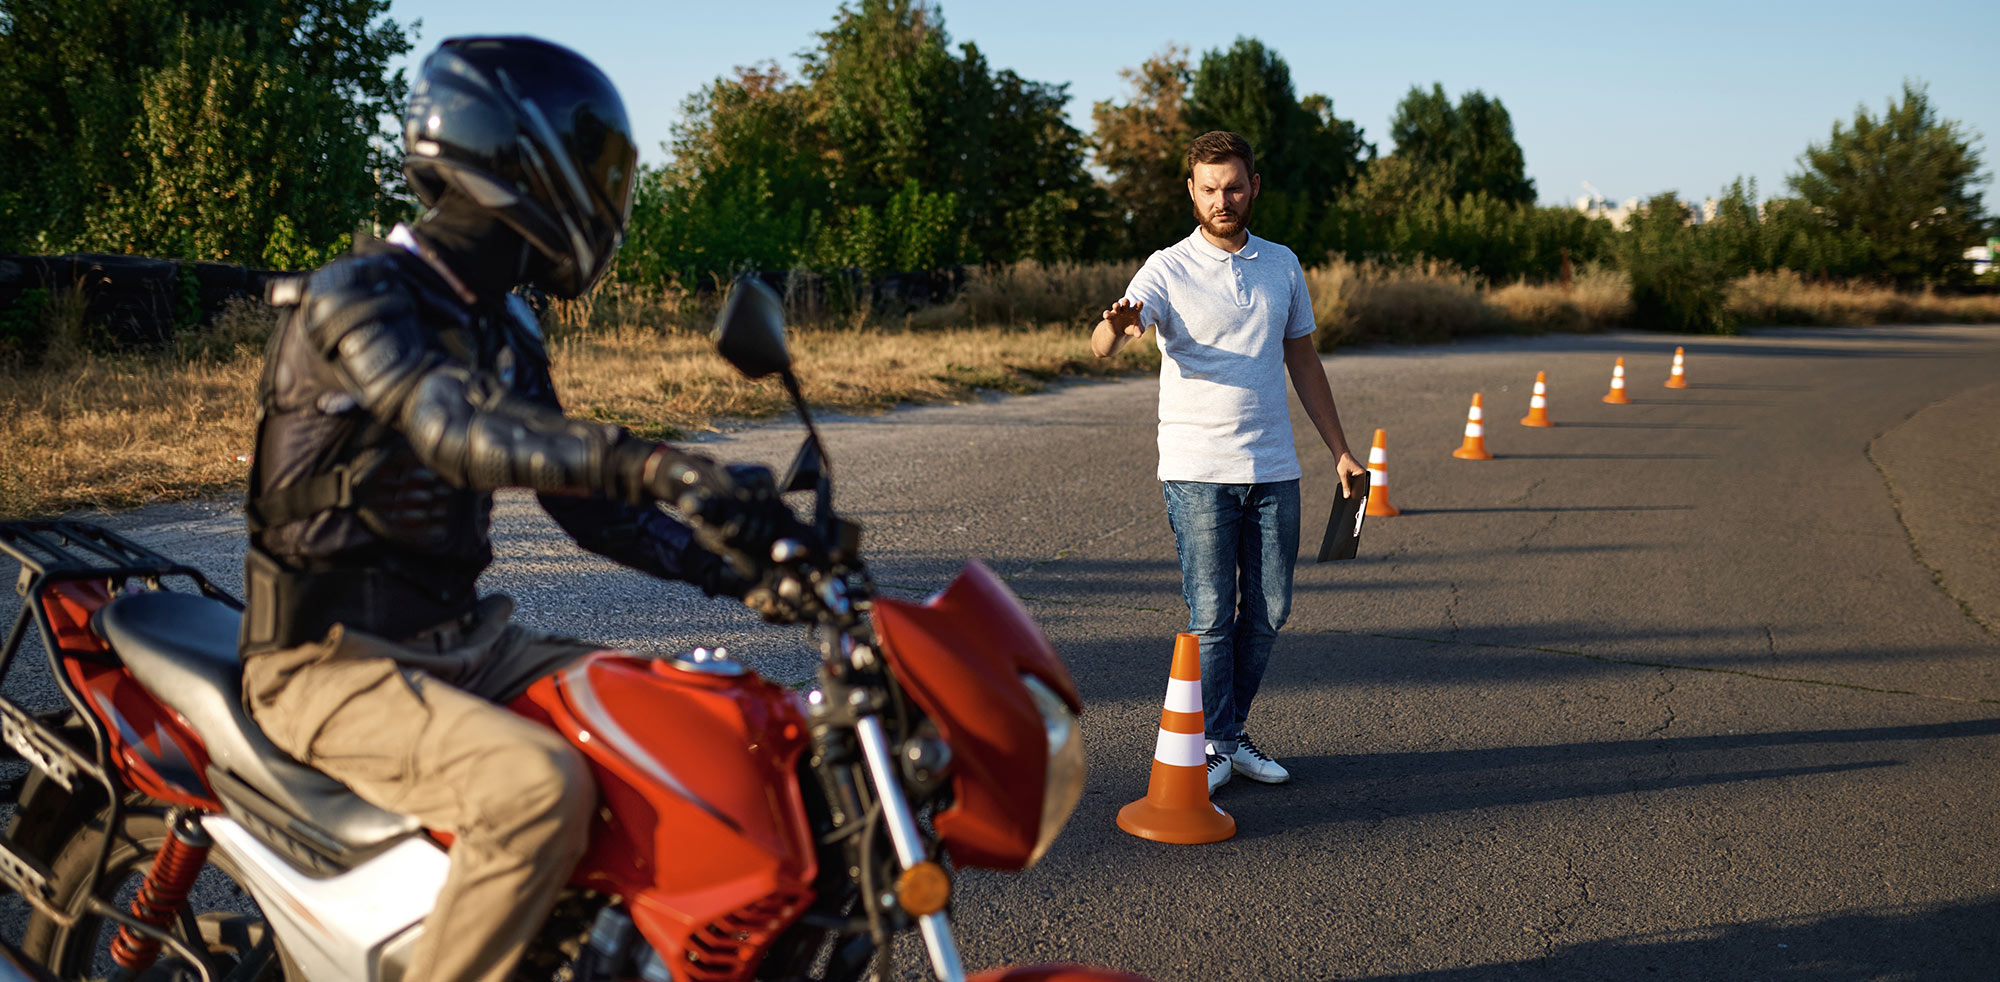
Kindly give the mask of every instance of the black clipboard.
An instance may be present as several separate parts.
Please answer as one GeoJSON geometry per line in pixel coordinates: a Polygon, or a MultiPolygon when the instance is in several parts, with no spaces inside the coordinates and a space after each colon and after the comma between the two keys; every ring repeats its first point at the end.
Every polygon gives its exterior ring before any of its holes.
{"type": "Polygon", "coordinates": [[[1366,515],[1366,505],[1370,491],[1367,474],[1354,477],[1355,489],[1351,496],[1341,498],[1338,489],[1316,562],[1320,563],[1351,559],[1356,556],[1362,525],[1366,515]]]}

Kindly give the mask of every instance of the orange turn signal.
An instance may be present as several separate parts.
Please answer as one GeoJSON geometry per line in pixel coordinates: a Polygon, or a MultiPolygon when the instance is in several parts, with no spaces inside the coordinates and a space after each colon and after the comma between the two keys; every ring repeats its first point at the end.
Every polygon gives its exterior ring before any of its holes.
{"type": "Polygon", "coordinates": [[[939,864],[927,860],[908,868],[899,875],[896,885],[897,902],[909,914],[920,917],[941,911],[946,905],[951,895],[951,880],[939,864]]]}

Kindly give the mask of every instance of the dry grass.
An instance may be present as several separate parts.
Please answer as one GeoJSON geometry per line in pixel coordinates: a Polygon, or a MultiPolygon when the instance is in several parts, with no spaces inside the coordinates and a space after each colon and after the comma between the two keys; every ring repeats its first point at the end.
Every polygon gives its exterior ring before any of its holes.
{"type": "MultiPolygon", "coordinates": [[[[253,394],[262,351],[254,345],[236,344],[227,358],[84,358],[67,367],[0,372],[0,517],[45,514],[72,509],[121,507],[240,490],[246,479],[254,422],[253,394]]],[[[1043,328],[979,327],[931,333],[892,328],[800,330],[791,341],[808,400],[818,409],[868,414],[902,403],[961,401],[987,391],[1016,393],[1037,390],[1054,378],[1150,370],[1159,363],[1153,346],[1135,346],[1135,353],[1103,362],[1089,355],[1086,326],[1073,324],[1043,328]]],[[[553,352],[557,385],[571,411],[622,424],[656,439],[714,427],[723,419],[764,417],[788,410],[776,381],[748,382],[727,366],[700,334],[624,328],[578,332],[556,339],[553,352]]]]}
{"type": "Polygon", "coordinates": [[[0,375],[0,515],[21,516],[84,507],[127,506],[241,488],[248,466],[236,458],[249,454],[254,413],[251,396],[260,365],[255,357],[177,362],[131,357],[78,359],[72,363],[0,375]]]}
{"type": "Polygon", "coordinates": [[[1332,350],[1341,344],[1362,341],[1436,342],[1463,335],[1493,331],[1505,325],[1500,313],[1486,303],[1484,292],[1474,276],[1440,261],[1406,266],[1388,266],[1370,261],[1358,263],[1335,259],[1323,266],[1307,271],[1306,278],[1319,331],[1315,341],[1322,352],[1332,350]]]}
{"type": "Polygon", "coordinates": [[[1789,270],[1765,274],[1752,273],[1730,284],[1727,298],[1728,310],[1746,324],[1773,325],[1821,325],[1836,326],[1902,323],[1975,323],[2000,321],[2000,295],[1946,296],[1931,292],[1903,293],[1878,285],[1862,283],[1814,283],[1789,270]]]}
{"type": "Polygon", "coordinates": [[[1085,263],[1063,262],[1051,264],[1019,262],[1005,266],[970,270],[964,290],[952,302],[909,314],[908,326],[919,329],[995,324],[1037,326],[1094,324],[1104,308],[1123,295],[1139,264],[1111,262],[1085,263]]]}
{"type": "Polygon", "coordinates": [[[1633,311],[1630,277],[1621,271],[1601,266],[1585,266],[1573,279],[1568,290],[1557,284],[1529,284],[1524,281],[1491,290],[1487,295],[1488,302],[1501,311],[1510,322],[1523,329],[1543,331],[1592,332],[1627,323],[1633,311]]]}
{"type": "MultiPolygon", "coordinates": [[[[253,427],[253,390],[273,313],[259,304],[240,304],[159,356],[93,356],[76,296],[50,300],[51,345],[28,368],[0,366],[0,516],[43,514],[83,507],[116,507],[237,490],[245,481],[253,427]]],[[[1117,359],[1097,360],[1088,353],[1088,329],[1105,303],[1121,295],[1134,269],[1131,263],[1017,265],[973,272],[961,296],[949,304],[857,326],[858,314],[832,315],[792,300],[793,350],[808,398],[818,409],[873,413],[901,403],[965,400],[985,391],[1031,392],[1057,377],[1150,371],[1158,366],[1156,345],[1133,345],[1117,359]]],[[[716,356],[706,338],[715,300],[648,294],[611,284],[588,300],[559,305],[549,313],[557,384],[572,412],[618,423],[656,439],[713,428],[722,420],[764,417],[788,411],[778,383],[744,381],[716,356]]],[[[1626,322],[1631,312],[1629,280],[1613,269],[1585,268],[1566,292],[1558,286],[1517,284],[1487,290],[1472,276],[1442,263],[1394,267],[1338,261],[1307,271],[1322,350],[1360,340],[1431,341],[1494,330],[1596,330],[1626,322]]],[[[1832,324],[2000,321],[2000,298],[1902,294],[1871,286],[1810,284],[1789,273],[1747,277],[1730,286],[1730,309],[1747,323],[1832,324]]]]}

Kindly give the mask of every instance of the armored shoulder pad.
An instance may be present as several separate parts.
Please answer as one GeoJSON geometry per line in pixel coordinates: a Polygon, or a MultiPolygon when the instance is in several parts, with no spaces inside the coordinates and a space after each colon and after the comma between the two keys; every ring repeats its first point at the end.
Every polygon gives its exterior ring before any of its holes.
{"type": "Polygon", "coordinates": [[[300,304],[300,316],[308,341],[334,365],[344,384],[362,404],[373,412],[408,388],[408,383],[429,364],[433,340],[422,324],[412,291],[397,264],[383,256],[348,256],[319,269],[307,281],[300,304]]]}

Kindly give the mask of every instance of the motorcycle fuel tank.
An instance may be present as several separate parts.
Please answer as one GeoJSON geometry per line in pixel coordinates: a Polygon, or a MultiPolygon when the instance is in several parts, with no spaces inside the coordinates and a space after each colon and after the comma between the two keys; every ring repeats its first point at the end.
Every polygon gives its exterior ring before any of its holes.
{"type": "Polygon", "coordinates": [[[797,777],[797,763],[809,737],[796,694],[752,674],[705,671],[686,662],[601,652],[533,685],[516,709],[546,719],[587,757],[601,800],[589,847],[571,882],[626,897],[636,926],[679,972],[693,979],[738,977],[761,956],[761,950],[809,904],[817,860],[797,777]]]}

